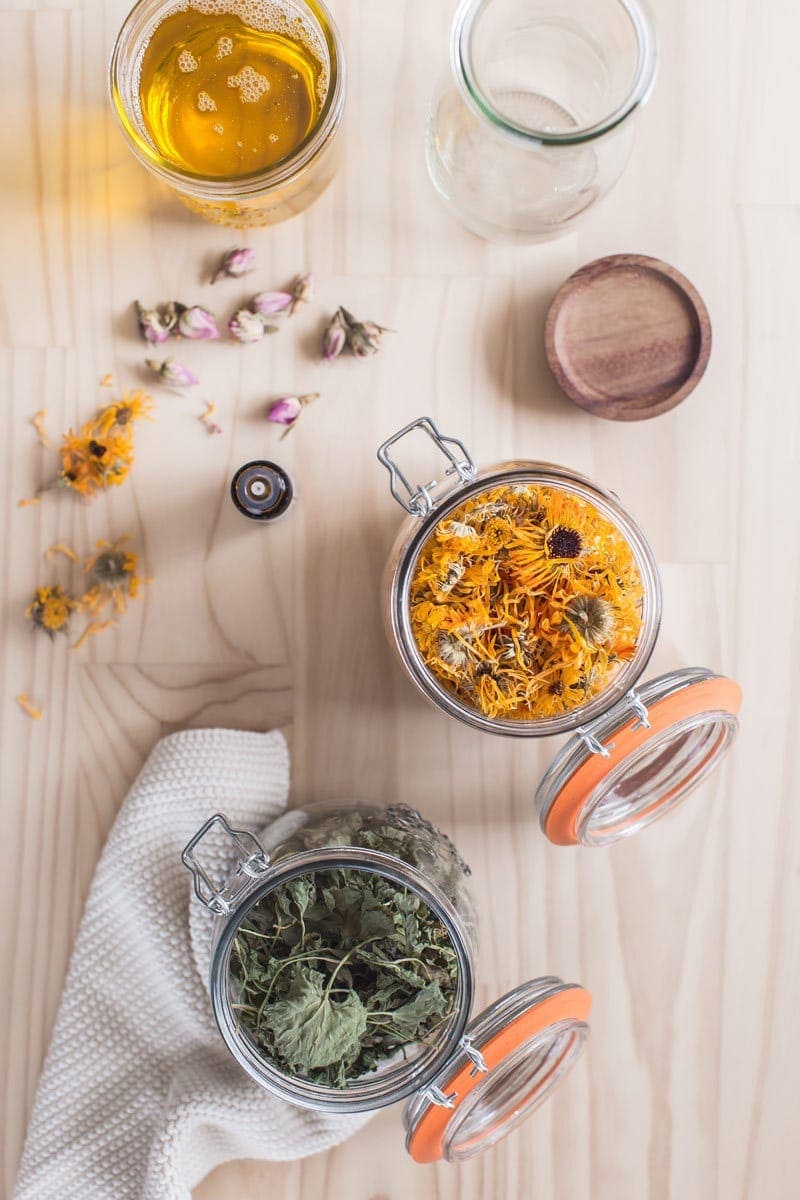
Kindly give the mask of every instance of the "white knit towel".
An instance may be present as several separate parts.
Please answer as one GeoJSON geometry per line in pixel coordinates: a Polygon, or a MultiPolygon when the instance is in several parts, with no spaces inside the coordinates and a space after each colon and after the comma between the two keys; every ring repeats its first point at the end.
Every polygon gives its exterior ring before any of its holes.
{"type": "Polygon", "coordinates": [[[115,822],[98,864],[75,946],[47,1060],[39,1083],[14,1200],[188,1200],[192,1188],[216,1165],[235,1158],[296,1159],[337,1144],[365,1123],[365,1116],[331,1117],[295,1108],[259,1088],[233,1060],[215,1028],[203,974],[208,966],[205,914],[199,901],[189,929],[191,881],[179,860],[183,846],[207,817],[221,809],[240,827],[258,830],[287,806],[290,762],[282,735],[209,729],[175,733],[158,743],[135,782],[115,822]]]}

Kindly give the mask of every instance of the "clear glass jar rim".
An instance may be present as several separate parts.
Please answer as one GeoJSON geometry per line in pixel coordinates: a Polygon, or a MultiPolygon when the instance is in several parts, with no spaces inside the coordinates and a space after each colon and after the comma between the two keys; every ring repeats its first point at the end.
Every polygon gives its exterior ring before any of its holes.
{"type": "Polygon", "coordinates": [[[429,1086],[451,1059],[465,1030],[474,1002],[474,972],[469,948],[469,935],[456,909],[438,888],[416,868],[389,854],[364,848],[344,846],[302,851],[280,860],[258,879],[225,920],[212,957],[209,985],[213,1012],[219,1031],[234,1058],[255,1081],[294,1104],[314,1110],[347,1113],[373,1111],[399,1101],[429,1086]],[[236,932],[252,907],[264,896],[285,881],[310,872],[344,867],[372,871],[397,883],[414,888],[444,924],[457,955],[459,973],[458,1010],[437,1051],[424,1067],[411,1064],[405,1082],[396,1080],[402,1063],[386,1072],[384,1087],[379,1073],[365,1078],[364,1083],[340,1092],[291,1077],[273,1067],[236,1031],[236,1019],[231,1013],[227,985],[229,956],[236,932]]]}
{"type": "Polygon", "coordinates": [[[337,129],[341,121],[346,95],[346,75],[342,40],[333,16],[322,0],[299,0],[317,18],[322,17],[321,28],[330,57],[330,76],[328,90],[319,118],[304,139],[288,156],[267,168],[231,179],[213,179],[171,166],[123,117],[121,110],[127,111],[119,84],[125,40],[140,32],[140,25],[148,25],[153,11],[163,7],[170,11],[189,6],[176,0],[174,4],[164,4],[162,0],[138,0],[122,23],[111,54],[108,75],[108,96],[116,121],[135,156],[165,182],[181,191],[189,189],[195,197],[213,200],[235,199],[260,194],[298,176],[306,168],[337,129]]]}
{"type": "Polygon", "coordinates": [[[478,116],[490,122],[500,133],[533,145],[570,146],[589,142],[611,131],[648,99],[655,80],[659,57],[657,33],[651,13],[644,0],[617,0],[629,16],[635,32],[638,50],[637,69],[628,94],[618,106],[599,121],[567,133],[537,130],[515,122],[498,110],[478,81],[472,53],[472,37],[476,20],[492,0],[461,0],[451,31],[450,54],[452,71],[465,99],[478,116]]]}

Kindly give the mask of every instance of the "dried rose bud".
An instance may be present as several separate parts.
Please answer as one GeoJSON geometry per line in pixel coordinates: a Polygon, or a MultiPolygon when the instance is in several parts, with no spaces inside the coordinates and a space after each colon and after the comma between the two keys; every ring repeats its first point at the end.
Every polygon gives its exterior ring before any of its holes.
{"type": "Polygon", "coordinates": [[[365,358],[374,355],[379,349],[383,333],[391,331],[372,321],[359,322],[346,310],[342,307],[341,311],[346,327],[346,337],[349,348],[356,357],[365,358]]]}
{"type": "Polygon", "coordinates": [[[235,248],[225,255],[211,280],[215,284],[220,278],[239,278],[252,271],[255,263],[255,252],[251,247],[235,248]]]}
{"type": "Polygon", "coordinates": [[[220,337],[219,331],[216,320],[212,314],[200,306],[192,306],[184,309],[180,313],[177,323],[177,330],[180,335],[192,340],[213,340],[220,337]]]}
{"type": "Polygon", "coordinates": [[[229,322],[228,327],[230,336],[241,343],[253,343],[262,339],[266,331],[264,322],[258,314],[246,309],[240,309],[233,316],[229,322]]]}
{"type": "Polygon", "coordinates": [[[292,284],[291,299],[289,314],[292,315],[297,307],[301,303],[307,302],[313,297],[314,283],[314,278],[312,274],[304,274],[306,275],[297,276],[292,284]]]}
{"type": "Polygon", "coordinates": [[[341,353],[347,341],[347,334],[341,310],[337,310],[333,317],[324,330],[322,341],[322,356],[328,362],[334,361],[341,353]]]}
{"type": "Polygon", "coordinates": [[[172,326],[159,309],[145,309],[140,302],[136,300],[135,304],[139,331],[141,337],[152,344],[161,344],[171,336],[172,326]]]}
{"type": "Polygon", "coordinates": [[[267,415],[267,421],[286,426],[285,436],[295,424],[299,418],[304,407],[309,403],[318,398],[319,393],[313,393],[300,396],[287,395],[276,398],[270,405],[267,415]]]}
{"type": "Polygon", "coordinates": [[[292,304],[293,298],[291,293],[279,291],[263,292],[253,296],[250,302],[250,306],[253,311],[263,316],[271,316],[279,314],[288,310],[292,304]]]}
{"type": "Polygon", "coordinates": [[[187,387],[197,385],[199,381],[198,377],[187,367],[169,358],[160,363],[156,360],[146,359],[146,365],[167,385],[173,387],[187,387]]]}

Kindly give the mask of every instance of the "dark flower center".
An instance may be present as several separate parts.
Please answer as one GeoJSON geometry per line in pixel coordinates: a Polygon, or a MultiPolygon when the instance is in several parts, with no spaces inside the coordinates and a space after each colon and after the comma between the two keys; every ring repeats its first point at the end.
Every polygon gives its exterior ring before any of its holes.
{"type": "Polygon", "coordinates": [[[583,551],[583,543],[580,533],[576,530],[566,526],[560,525],[553,528],[546,536],[546,546],[549,557],[559,559],[577,559],[583,551]]]}
{"type": "Polygon", "coordinates": [[[91,440],[89,443],[89,451],[94,457],[101,458],[106,454],[107,447],[95,440],[91,440]]]}

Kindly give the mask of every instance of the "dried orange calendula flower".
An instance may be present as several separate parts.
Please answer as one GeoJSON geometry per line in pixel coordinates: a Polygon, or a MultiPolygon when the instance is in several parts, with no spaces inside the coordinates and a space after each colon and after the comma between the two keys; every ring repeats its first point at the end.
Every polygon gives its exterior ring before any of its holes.
{"type": "Polygon", "coordinates": [[[38,588],[25,614],[35,628],[44,632],[52,638],[58,633],[67,631],[72,613],[80,609],[80,603],[72,596],[57,585],[38,588]]]}
{"type": "Polygon", "coordinates": [[[96,553],[85,562],[84,569],[88,576],[89,587],[81,599],[81,607],[92,617],[73,648],[80,648],[89,638],[113,625],[116,618],[126,610],[128,602],[138,595],[142,582],[137,573],[138,556],[126,547],[125,543],[129,540],[126,536],[114,542],[103,540],[97,543],[96,553]]]}
{"type": "Polygon", "coordinates": [[[133,423],[151,414],[152,402],[147,393],[138,390],[125,394],[122,399],[104,407],[76,433],[70,430],[64,436],[61,448],[61,470],[55,484],[87,496],[92,496],[102,489],[120,484],[126,479],[134,458],[133,423]]]}
{"type": "Polygon", "coordinates": [[[419,555],[409,594],[412,629],[424,661],[432,673],[459,700],[492,719],[533,720],[557,716],[579,706],[603,690],[620,667],[634,655],[642,623],[643,586],[633,551],[620,530],[588,501],[561,487],[517,484],[493,488],[464,502],[438,523],[419,555]]]}

